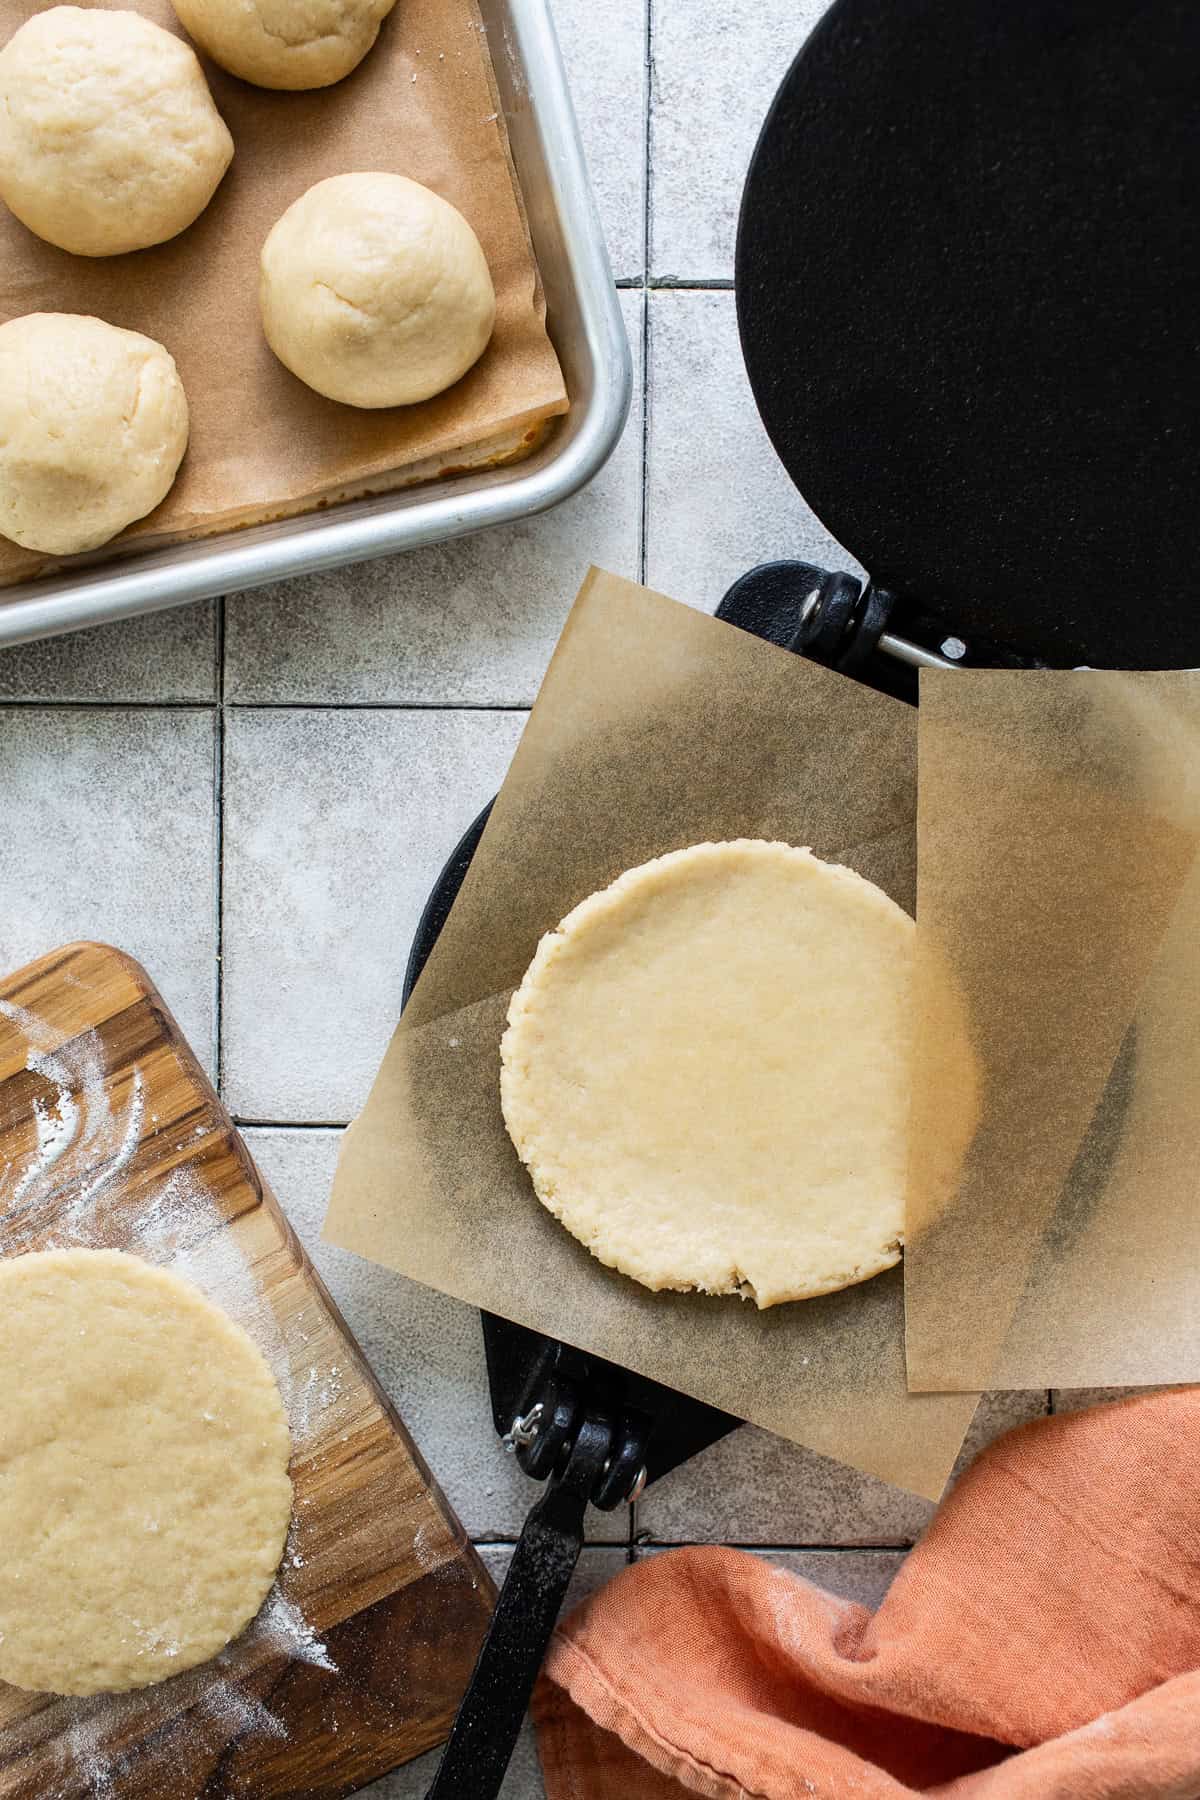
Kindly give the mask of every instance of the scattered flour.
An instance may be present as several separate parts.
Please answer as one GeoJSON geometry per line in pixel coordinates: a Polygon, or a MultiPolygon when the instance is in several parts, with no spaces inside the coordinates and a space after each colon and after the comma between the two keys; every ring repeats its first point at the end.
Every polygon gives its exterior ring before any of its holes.
{"type": "Polygon", "coordinates": [[[334,1364],[324,1373],[315,1365],[310,1365],[304,1380],[296,1397],[296,1409],[300,1416],[303,1429],[306,1434],[310,1431],[314,1413],[320,1413],[332,1406],[343,1392],[340,1365],[334,1364]]]}
{"type": "Polygon", "coordinates": [[[126,1111],[120,1141],[89,1181],[84,1184],[69,1205],[68,1216],[78,1216],[102,1190],[108,1187],[125,1169],[131,1161],[141,1139],[145,1108],[144,1078],[140,1069],[136,1069],[133,1076],[130,1099],[126,1111]]]}
{"type": "MultiPolygon", "coordinates": [[[[145,1105],[142,1071],[135,1070],[127,1103],[115,1116],[106,1076],[103,1046],[97,1031],[90,1031],[62,1047],[55,1032],[39,1018],[8,1001],[0,1000],[0,1013],[20,1030],[29,1043],[26,1066],[57,1090],[54,1098],[35,1096],[33,1107],[36,1137],[35,1153],[17,1178],[7,1211],[6,1232],[17,1249],[42,1229],[41,1204],[51,1198],[53,1170],[72,1147],[78,1167],[93,1171],[56,1213],[57,1221],[66,1224],[119,1176],[131,1160],[140,1139],[145,1105]]],[[[0,1181],[14,1174],[7,1165],[0,1181]]]]}
{"type": "Polygon", "coordinates": [[[416,1531],[413,1548],[417,1559],[423,1568],[435,1567],[445,1560],[444,1549],[438,1540],[440,1535],[424,1520],[416,1531]],[[439,1548],[442,1552],[439,1556],[439,1548]]]}
{"type": "Polygon", "coordinates": [[[339,1672],[330,1652],[296,1604],[276,1585],[245,1632],[209,1663],[152,1687],[122,1694],[60,1699],[33,1721],[54,1772],[42,1800],[75,1800],[83,1793],[100,1800],[121,1800],[137,1758],[158,1756],[158,1744],[175,1765],[186,1741],[188,1753],[217,1754],[234,1738],[254,1735],[283,1740],[289,1736],[284,1722],[256,1697],[249,1685],[256,1673],[281,1658],[306,1663],[334,1675],[339,1672]]]}
{"type": "Polygon", "coordinates": [[[249,1628],[247,1636],[260,1639],[291,1658],[336,1674],[338,1668],[327,1648],[295,1604],[275,1585],[255,1620],[249,1628]]]}
{"type": "MultiPolygon", "coordinates": [[[[79,1109],[69,1089],[56,1083],[57,1095],[54,1102],[35,1097],[33,1105],[37,1144],[34,1156],[13,1190],[9,1204],[14,1209],[18,1207],[26,1195],[38,1186],[74,1140],[80,1121],[79,1109]]],[[[31,1052],[28,1066],[33,1067],[35,1053],[31,1052]]]]}
{"type": "MultiPolygon", "coordinates": [[[[252,1734],[284,1741],[289,1736],[284,1722],[252,1692],[226,1675],[215,1680],[210,1667],[197,1669],[151,1688],[129,1693],[60,1700],[42,1716],[47,1732],[44,1746],[51,1784],[40,1800],[74,1800],[84,1793],[96,1800],[121,1800],[129,1785],[127,1778],[138,1767],[139,1783],[147,1771],[138,1765],[144,1756],[152,1767],[161,1758],[165,1770],[177,1768],[185,1736],[190,1752],[215,1757],[235,1738],[252,1734]]],[[[217,1662],[230,1662],[237,1647],[231,1646],[217,1662]]]]}

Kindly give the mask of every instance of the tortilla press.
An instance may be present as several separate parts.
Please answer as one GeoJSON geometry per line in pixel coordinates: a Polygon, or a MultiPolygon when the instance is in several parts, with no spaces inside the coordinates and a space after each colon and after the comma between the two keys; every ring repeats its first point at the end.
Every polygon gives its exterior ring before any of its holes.
{"type": "Polygon", "coordinates": [[[743,197],[734,270],[742,348],[756,402],[776,451],[813,510],[870,572],[870,582],[781,562],[750,571],[725,597],[725,616],[870,684],[915,701],[920,666],[1180,667],[1200,664],[1200,614],[1189,592],[1197,538],[1196,468],[1200,457],[1197,322],[1200,317],[1200,16],[1180,0],[844,0],[821,21],[779,89],[756,149],[743,197]]]}
{"type": "MultiPolygon", "coordinates": [[[[868,581],[791,560],[754,567],[726,593],[717,616],[913,704],[920,667],[1185,667],[1200,664],[1200,611],[1192,600],[1200,399],[1195,363],[1200,302],[1199,12],[1182,0],[837,0],[794,61],[767,118],[745,183],[736,253],[736,295],[743,352],[756,402],[776,451],[810,505],[871,572],[868,581]]],[[[566,1345],[485,1314],[483,1326],[495,1424],[526,1473],[549,1484],[527,1522],[429,1800],[489,1800],[497,1791],[582,1540],[586,1504],[614,1508],[734,1427],[732,1417],[566,1345]]],[[[486,811],[467,832],[438,881],[418,929],[406,977],[406,999],[446,918],[487,819],[486,811]]]]}

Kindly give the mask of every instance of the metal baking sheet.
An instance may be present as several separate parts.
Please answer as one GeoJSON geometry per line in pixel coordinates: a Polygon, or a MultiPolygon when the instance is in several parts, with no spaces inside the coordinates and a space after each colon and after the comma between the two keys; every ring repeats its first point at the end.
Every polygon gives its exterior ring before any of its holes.
{"type": "Polygon", "coordinates": [[[547,0],[480,0],[513,156],[546,295],[548,327],[563,369],[571,406],[535,453],[519,465],[431,482],[423,487],[349,502],[312,514],[246,528],[11,587],[0,594],[0,645],[44,637],[436,542],[546,510],[573,494],[596,474],[615,447],[627,417],[632,381],[630,354],[547,0]]]}

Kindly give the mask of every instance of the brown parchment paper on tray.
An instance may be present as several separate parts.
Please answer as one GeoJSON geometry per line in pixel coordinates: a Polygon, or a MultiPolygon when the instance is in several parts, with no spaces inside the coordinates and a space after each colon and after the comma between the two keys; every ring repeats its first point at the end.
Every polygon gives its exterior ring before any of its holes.
{"type": "Polygon", "coordinates": [[[853,866],[911,909],[914,895],[915,719],[912,710],[661,596],[593,570],[577,600],[464,886],[398,1027],[364,1112],[346,1136],[325,1231],[327,1238],[452,1295],[615,1360],[820,1451],[930,1497],[940,1493],[975,1407],[973,1397],[909,1395],[904,1374],[901,1269],[835,1295],[761,1311],[738,1299],[649,1292],[594,1260],[539,1204],[506,1135],[499,1104],[499,1044],[509,1000],[543,934],[583,897],[649,857],[698,841],[746,836],[784,839],[853,866]]]}
{"type": "MultiPolygon", "coordinates": [[[[202,58],[215,101],[235,140],[234,161],[209,206],[189,229],[167,244],[116,258],[82,259],[41,242],[0,205],[0,321],[39,310],[89,313],[163,341],[177,361],[189,401],[192,437],[176,485],[161,506],[100,553],[212,533],[233,525],[300,513],[324,501],[404,485],[403,470],[428,462],[427,476],[448,465],[489,466],[533,445],[545,420],[567,409],[563,377],[546,331],[544,301],[497,104],[486,39],[474,0],[399,0],[365,61],[340,84],[306,93],[269,92],[239,81],[202,58]],[[418,406],[367,411],[334,403],[312,392],[275,359],[263,339],[257,301],[259,251],[269,228],[295,198],[325,176],[355,170],[395,170],[427,184],[459,207],[481,238],[497,291],[496,334],[480,362],[448,392],[418,406]]],[[[0,539],[0,586],[85,559],[48,559],[0,539]]],[[[40,8],[30,0],[0,0],[0,42],[40,8]]],[[[187,40],[167,0],[147,0],[136,10],[187,40]]]]}
{"type": "Polygon", "coordinates": [[[919,733],[918,1033],[905,1283],[909,1380],[914,1389],[1158,1384],[1200,1379],[1200,877],[1200,674],[1038,671],[922,673],[919,733]],[[945,1158],[947,1141],[971,1144],[959,1169],[945,1158]],[[948,971],[956,1016],[929,1001],[946,993],[948,971]]]}

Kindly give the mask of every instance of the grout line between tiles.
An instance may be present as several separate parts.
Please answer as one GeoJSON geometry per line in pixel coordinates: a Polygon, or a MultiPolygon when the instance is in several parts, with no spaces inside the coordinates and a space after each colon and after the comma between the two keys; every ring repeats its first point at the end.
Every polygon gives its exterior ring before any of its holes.
{"type": "Polygon", "coordinates": [[[642,355],[641,364],[642,409],[641,416],[641,454],[638,547],[639,580],[644,586],[647,581],[648,557],[649,496],[650,340],[648,282],[649,278],[651,247],[653,70],[654,0],[646,0],[645,29],[643,171],[644,180],[641,318],[642,355]]]}
{"type": "Polygon", "coordinates": [[[349,1120],[324,1121],[266,1120],[235,1115],[231,1116],[238,1129],[247,1129],[303,1132],[308,1131],[341,1131],[348,1128],[349,1120]]]}
{"type": "MultiPolygon", "coordinates": [[[[477,1550],[497,1550],[514,1548],[518,1541],[516,1537],[498,1537],[490,1536],[483,1538],[471,1538],[472,1545],[477,1550]]],[[[628,1547],[620,1540],[607,1541],[587,1539],[583,1546],[583,1550],[609,1550],[615,1552],[623,1552],[628,1547]]]]}
{"type": "Polygon", "coordinates": [[[643,586],[647,584],[648,558],[649,490],[650,369],[651,355],[648,294],[644,289],[641,298],[642,375],[641,396],[641,462],[638,530],[638,558],[639,580],[643,586]]]}
{"type": "Polygon", "coordinates": [[[506,701],[433,700],[375,701],[249,700],[228,702],[224,698],[205,700],[119,700],[59,699],[47,697],[0,699],[0,710],[43,710],[120,713],[129,712],[217,712],[270,710],[291,711],[368,712],[431,712],[435,711],[525,713],[531,709],[532,700],[506,701]]]}
{"type": "Polygon", "coordinates": [[[433,712],[437,711],[523,713],[530,711],[532,701],[502,702],[441,701],[412,700],[391,702],[385,701],[242,700],[222,702],[222,709],[227,712],[274,710],[293,712],[433,712]]]}
{"type": "Polygon", "coordinates": [[[217,1093],[221,1094],[223,1067],[223,939],[224,859],[224,840],[225,690],[225,601],[223,595],[216,603],[216,720],[215,751],[215,920],[214,1016],[215,1020],[214,1083],[217,1093]]]}
{"type": "MultiPolygon", "coordinates": [[[[679,1548],[731,1548],[757,1554],[802,1554],[848,1556],[870,1554],[907,1555],[914,1546],[911,1541],[876,1544],[781,1543],[734,1542],[718,1539],[659,1540],[642,1537],[631,1541],[586,1539],[583,1549],[625,1552],[627,1561],[636,1561],[638,1552],[679,1548]]],[[[488,1537],[470,1539],[476,1550],[515,1548],[517,1537],[488,1537]]]]}
{"type": "Polygon", "coordinates": [[[219,703],[215,700],[94,700],[83,698],[67,699],[22,697],[0,700],[0,710],[17,709],[102,712],[142,712],[215,711],[219,703]]]}
{"type": "Polygon", "coordinates": [[[652,177],[652,154],[654,87],[654,7],[657,0],[645,0],[643,146],[643,229],[641,281],[644,288],[650,276],[653,190],[652,177]]]}
{"type": "Polygon", "coordinates": [[[730,1548],[763,1554],[780,1553],[829,1554],[835,1555],[878,1554],[906,1555],[913,1547],[912,1541],[859,1544],[809,1543],[773,1543],[743,1542],[721,1539],[655,1539],[643,1537],[634,1544],[635,1550],[699,1547],[715,1547],[730,1548]]]}
{"type": "Polygon", "coordinates": [[[226,627],[225,596],[221,595],[214,602],[214,651],[213,690],[216,701],[219,705],[224,703],[225,672],[224,668],[226,627]]]}
{"type": "Polygon", "coordinates": [[[656,276],[648,275],[645,284],[648,290],[666,292],[678,291],[685,292],[729,292],[734,290],[735,284],[733,277],[698,278],[667,275],[656,276]]]}

